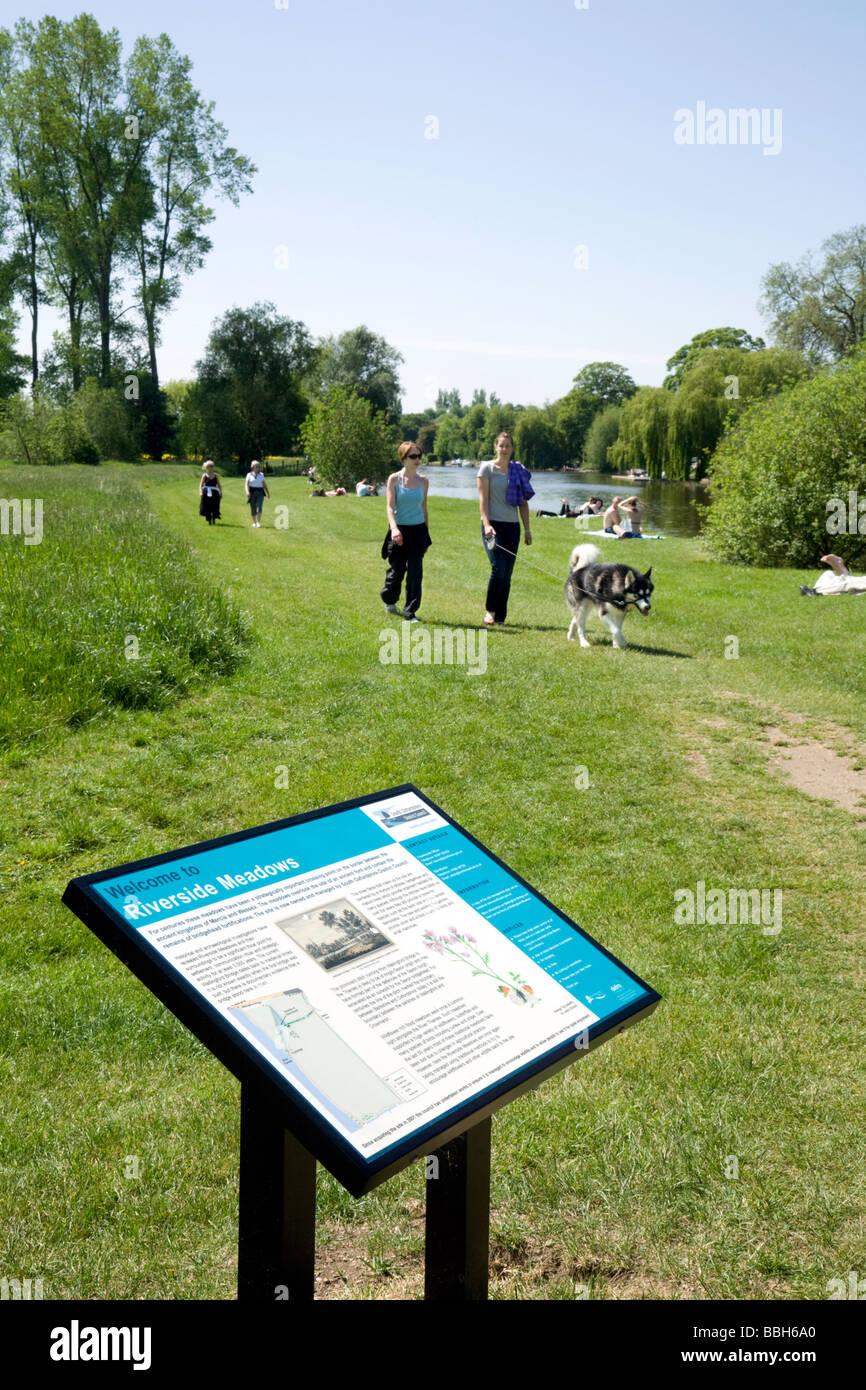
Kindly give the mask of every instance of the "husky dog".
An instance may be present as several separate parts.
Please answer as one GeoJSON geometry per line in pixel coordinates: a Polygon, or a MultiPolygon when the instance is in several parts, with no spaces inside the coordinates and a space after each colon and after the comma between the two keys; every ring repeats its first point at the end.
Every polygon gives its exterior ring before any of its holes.
{"type": "Polygon", "coordinates": [[[567,636],[573,641],[575,629],[582,647],[590,646],[585,633],[585,622],[591,606],[595,605],[599,616],[611,633],[614,647],[625,649],[627,644],[620,630],[629,605],[634,604],[643,616],[650,612],[650,596],[654,587],[650,579],[651,569],[644,574],[624,563],[601,563],[599,550],[592,543],[576,546],[570,557],[569,574],[565,584],[566,603],[572,614],[567,636]]]}

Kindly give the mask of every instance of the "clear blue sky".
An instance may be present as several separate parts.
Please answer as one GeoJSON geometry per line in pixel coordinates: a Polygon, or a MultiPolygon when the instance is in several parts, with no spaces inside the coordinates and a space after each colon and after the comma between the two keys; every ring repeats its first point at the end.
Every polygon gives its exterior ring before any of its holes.
{"type": "Polygon", "coordinates": [[[160,362],[162,378],[190,375],[214,318],[230,306],[268,299],[319,336],[366,323],[402,351],[405,410],[423,410],[439,387],[458,386],[465,399],[477,385],[524,404],[559,397],[585,362],[610,358],[624,363],[640,383],[659,384],[667,357],[697,331],[728,324],[764,332],[757,306],[761,276],[772,261],[796,259],[831,233],[864,221],[863,57],[866,52],[866,3],[856,0],[728,0],[723,6],[686,0],[593,0],[584,11],[569,0],[291,0],[190,0],[37,5],[0,1],[0,21],[7,26],[23,13],[68,18],[86,8],[130,44],[139,33],[166,32],[194,64],[194,79],[228,129],[233,143],[259,166],[253,192],[238,208],[217,204],[211,255],[165,324],[160,362]],[[782,110],[782,152],[765,156],[760,145],[680,145],[674,142],[674,112],[708,105],[782,110]],[[575,247],[588,247],[588,269],[575,269],[575,247]],[[275,247],[288,247],[288,269],[275,268],[275,247]],[[425,138],[431,116],[438,120],[438,139],[425,138]]]}

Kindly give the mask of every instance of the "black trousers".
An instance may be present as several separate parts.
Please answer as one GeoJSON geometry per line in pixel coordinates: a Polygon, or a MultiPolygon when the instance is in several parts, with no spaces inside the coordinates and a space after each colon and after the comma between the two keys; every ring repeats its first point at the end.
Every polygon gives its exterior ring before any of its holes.
{"type": "Polygon", "coordinates": [[[394,543],[388,535],[382,549],[383,558],[388,560],[388,568],[381,597],[386,604],[397,604],[404,578],[406,582],[404,616],[409,617],[414,616],[420,606],[422,594],[422,576],[423,556],[430,543],[428,528],[425,524],[399,526],[404,541],[402,545],[394,543]]]}
{"type": "Polygon", "coordinates": [[[483,522],[481,529],[483,543],[491,565],[491,574],[487,589],[486,608],[498,622],[505,622],[512,574],[520,541],[520,523],[490,520],[498,542],[491,548],[486,541],[483,522]]]}

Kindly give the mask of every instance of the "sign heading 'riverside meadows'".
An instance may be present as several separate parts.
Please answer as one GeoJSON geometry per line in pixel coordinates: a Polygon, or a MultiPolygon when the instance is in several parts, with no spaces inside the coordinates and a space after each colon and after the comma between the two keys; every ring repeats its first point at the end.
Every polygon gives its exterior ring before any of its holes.
{"type": "Polygon", "coordinates": [[[224,897],[266,879],[285,877],[300,869],[300,864],[295,859],[288,858],[264,865],[257,864],[247,871],[216,876],[216,883],[207,882],[190,884],[183,880],[199,876],[199,868],[192,864],[155,873],[145,878],[107,885],[105,891],[108,896],[121,901],[122,910],[129,920],[146,919],[204,899],[224,897]],[[180,888],[148,901],[143,901],[136,895],[167,887],[175,883],[182,883],[180,888]]]}

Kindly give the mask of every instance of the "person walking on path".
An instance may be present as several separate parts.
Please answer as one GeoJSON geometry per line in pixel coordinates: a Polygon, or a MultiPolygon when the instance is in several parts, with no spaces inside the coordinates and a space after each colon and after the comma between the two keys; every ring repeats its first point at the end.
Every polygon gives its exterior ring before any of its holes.
{"type": "Polygon", "coordinates": [[[199,489],[200,499],[199,514],[205,517],[209,525],[213,525],[217,519],[220,519],[221,485],[215,471],[214,461],[208,460],[204,465],[199,489]]]}
{"type": "Polygon", "coordinates": [[[382,558],[389,562],[381,597],[389,613],[398,614],[398,602],[404,577],[406,582],[403,618],[416,623],[422,595],[422,575],[423,557],[430,544],[427,503],[428,479],[416,472],[422,454],[415,443],[407,441],[400,445],[398,453],[402,468],[390,475],[387,482],[386,505],[389,529],[382,547],[382,558]]]}
{"type": "Polygon", "coordinates": [[[245,478],[245,486],[246,496],[250,507],[253,527],[260,527],[264,496],[270,496],[261,464],[256,460],[251,460],[250,469],[245,478]]]}
{"type": "Polygon", "coordinates": [[[496,459],[481,464],[477,476],[481,518],[482,541],[491,566],[484,620],[485,626],[502,625],[506,620],[512,574],[520,541],[520,525],[522,521],[526,545],[532,545],[528,501],[534,493],[529,481],[531,475],[527,469],[513,458],[513,438],[508,432],[502,431],[495,441],[496,459]]]}

